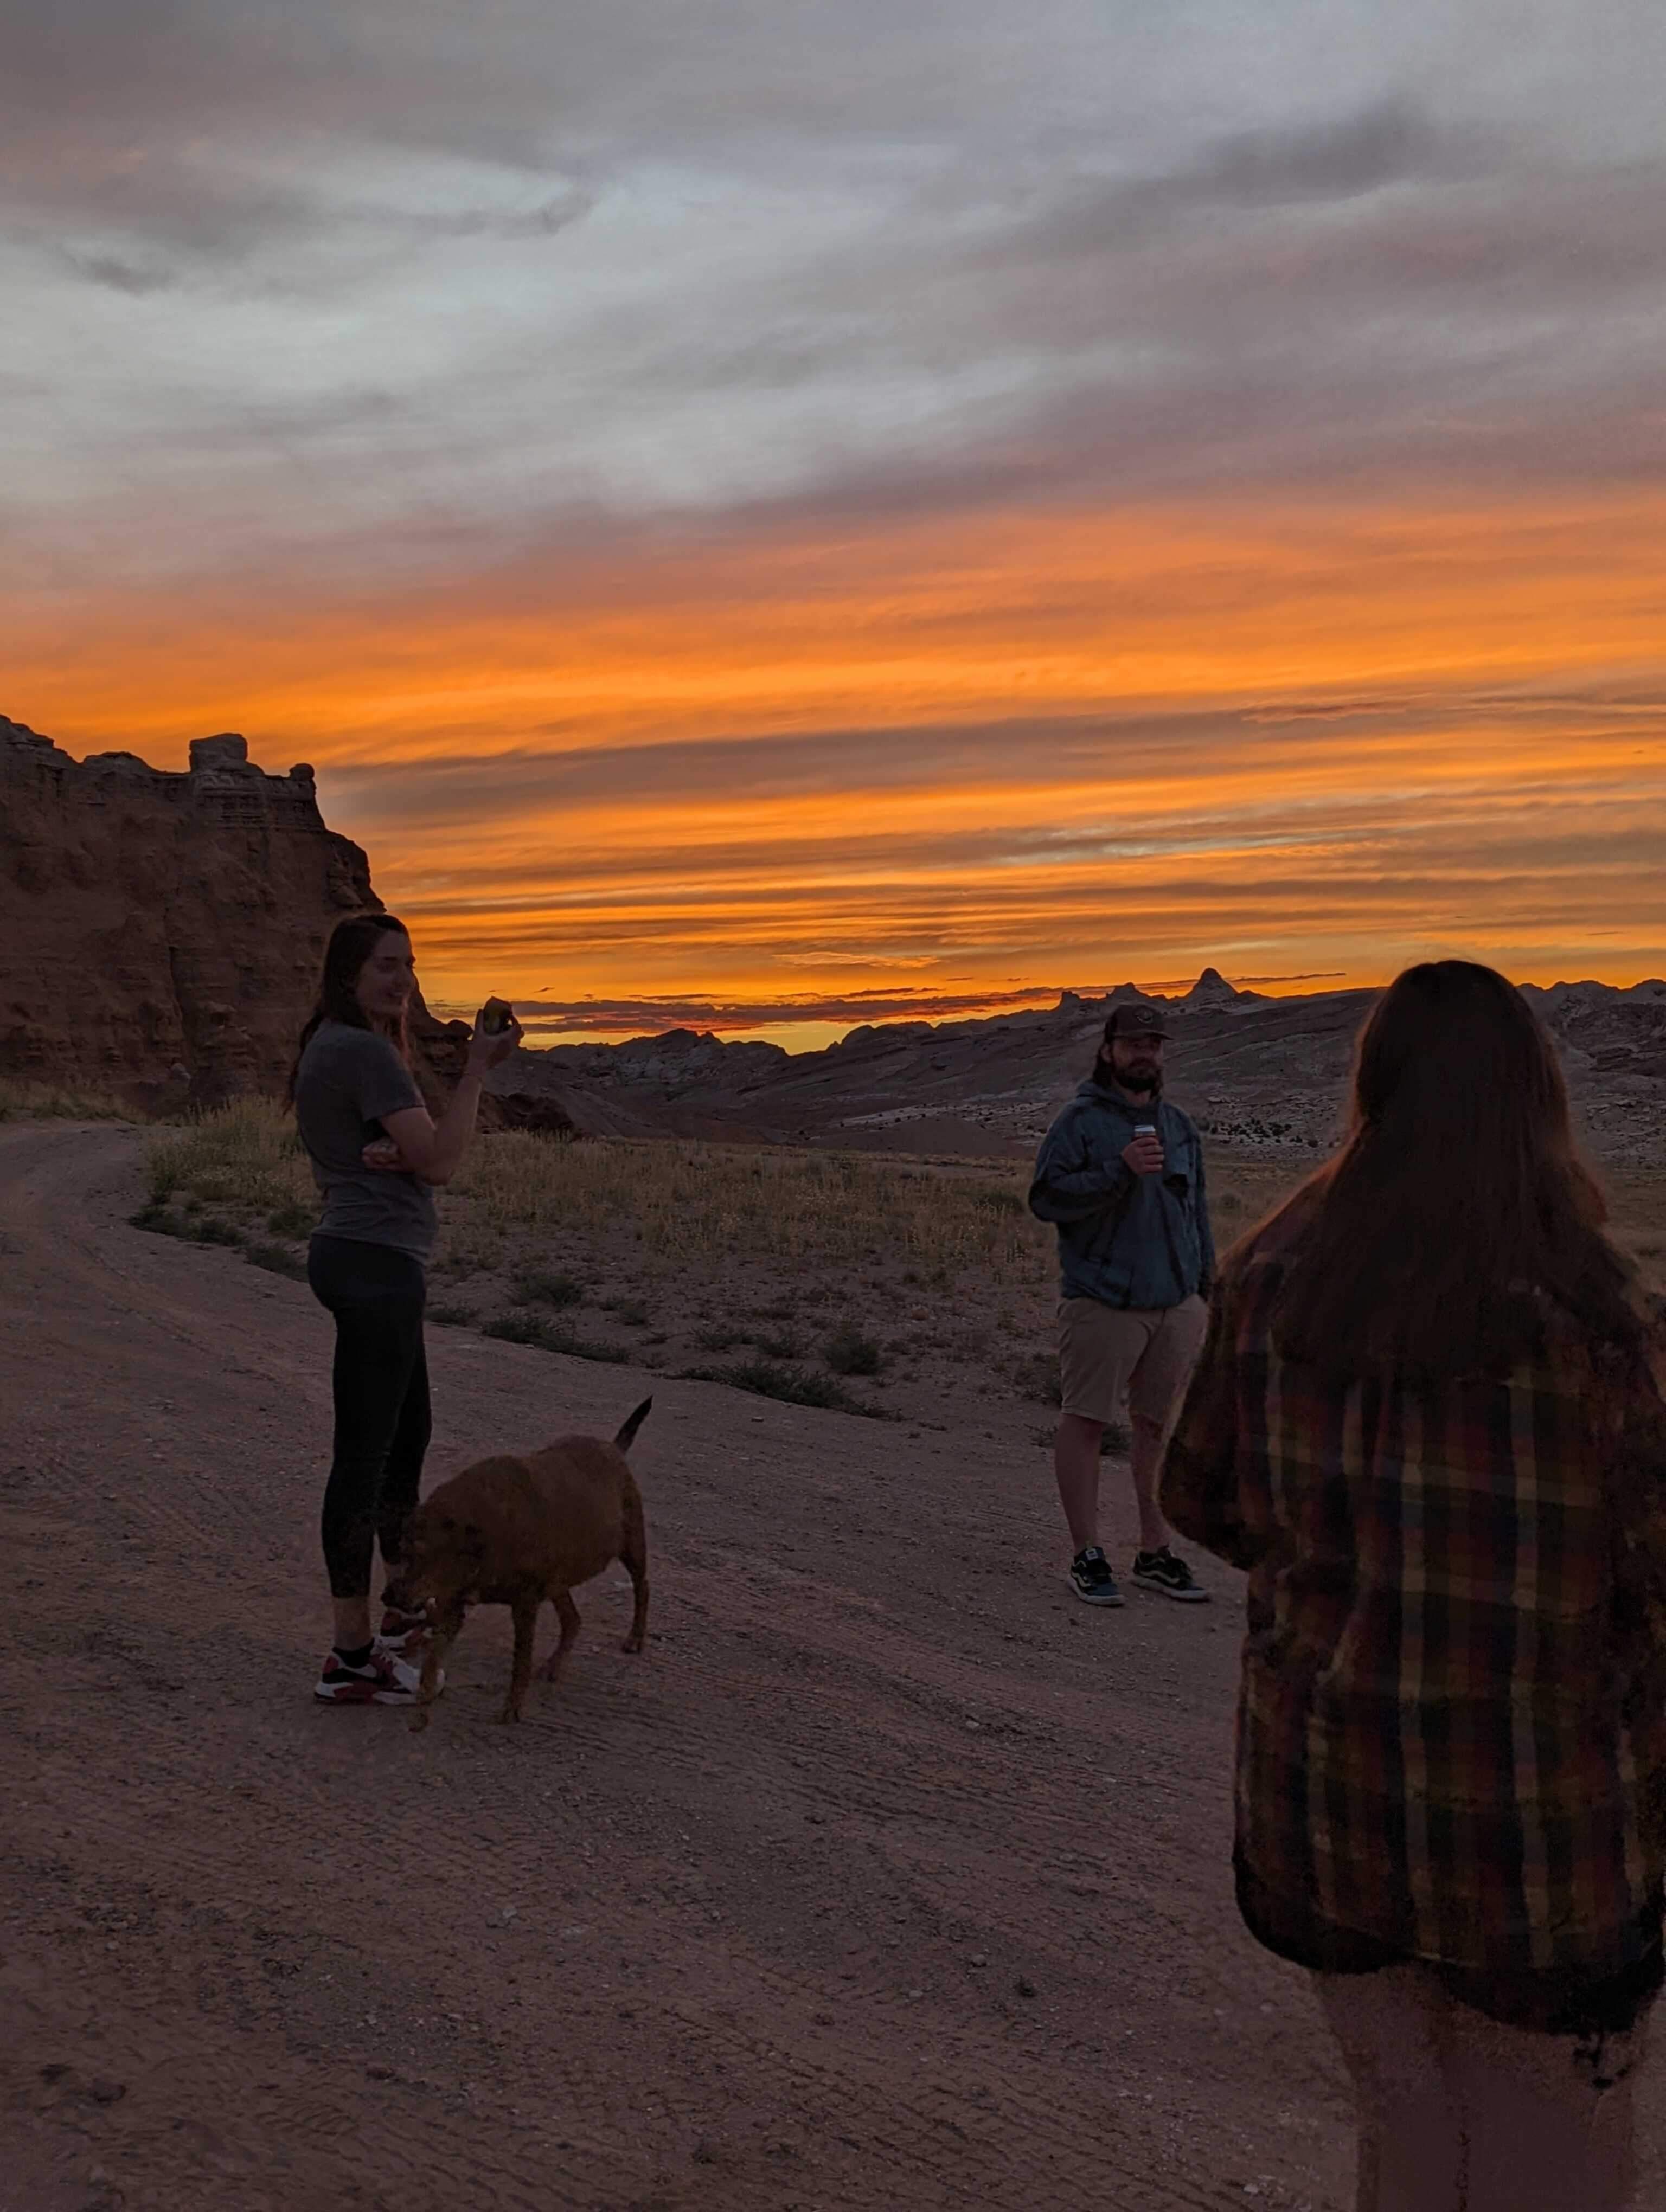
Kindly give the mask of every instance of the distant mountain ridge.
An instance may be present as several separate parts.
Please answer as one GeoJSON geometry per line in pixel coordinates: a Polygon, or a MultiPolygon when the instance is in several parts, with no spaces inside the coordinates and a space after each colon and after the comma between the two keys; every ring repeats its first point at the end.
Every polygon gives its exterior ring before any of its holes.
{"type": "MultiPolygon", "coordinates": [[[[865,1148],[1012,1155],[1029,1151],[1089,1067],[1110,1006],[1134,999],[1163,1007],[1170,1026],[1168,1093],[1192,1114],[1213,1142],[1252,1153],[1317,1155],[1338,1136],[1354,1039],[1377,992],[1358,988],[1274,999],[1236,988],[1212,967],[1183,995],[1166,996],[1124,983],[1096,998],[1066,990],[1053,1008],[948,1021],[860,1026],[819,1052],[789,1054],[778,1046],[682,1029],[616,1045],[562,1045],[520,1051],[497,1080],[557,1099],[579,1128],[599,1134],[816,1143],[865,1148]]],[[[1607,1158],[1639,1165],[1666,1164],[1666,981],[1652,978],[1627,988],[1587,981],[1523,988],[1558,1042],[1588,1143],[1607,1158]]]]}

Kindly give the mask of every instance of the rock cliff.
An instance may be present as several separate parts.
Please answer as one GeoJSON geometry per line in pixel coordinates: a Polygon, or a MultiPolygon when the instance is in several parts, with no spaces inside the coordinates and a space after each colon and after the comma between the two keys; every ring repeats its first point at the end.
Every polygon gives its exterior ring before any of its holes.
{"type": "MultiPolygon", "coordinates": [[[[0,716],[0,1073],[111,1091],[143,1111],[213,1104],[240,1091],[280,1091],[317,983],[324,942],[341,915],[380,908],[363,849],[324,824],[309,765],[275,776],[250,763],[244,738],[228,733],[192,741],[186,772],[158,771],[130,752],[73,757],[27,726],[0,716]]],[[[467,1033],[462,1024],[440,1024],[419,1004],[410,1024],[419,1074],[438,1092],[459,1070],[467,1033]]],[[[556,1104],[506,1098],[488,1106],[487,1123],[569,1127],[556,1104]]]]}

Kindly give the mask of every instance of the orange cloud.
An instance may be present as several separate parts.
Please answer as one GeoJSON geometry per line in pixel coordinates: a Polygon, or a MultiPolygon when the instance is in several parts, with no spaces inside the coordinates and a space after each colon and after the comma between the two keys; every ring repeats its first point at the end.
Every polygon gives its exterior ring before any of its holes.
{"type": "Polygon", "coordinates": [[[331,820],[368,844],[381,893],[417,927],[425,975],[439,996],[679,993],[845,993],[908,964],[926,987],[1097,982],[1217,963],[1249,973],[1322,968],[1373,981],[1421,951],[1463,945],[1542,981],[1571,968],[1619,978],[1666,965],[1666,904],[1655,862],[1666,817],[1659,693],[1663,501],[1651,494],[1517,507],[1444,505],[1407,493],[1403,506],[973,514],[831,528],[762,516],[710,535],[552,550],[454,586],[368,591],[354,605],[264,605],[229,586],[195,605],[119,609],[68,638],[17,641],[8,708],[81,750],[125,745],[177,765],[190,734],[239,726],[269,767],[313,758],[331,820]]]}

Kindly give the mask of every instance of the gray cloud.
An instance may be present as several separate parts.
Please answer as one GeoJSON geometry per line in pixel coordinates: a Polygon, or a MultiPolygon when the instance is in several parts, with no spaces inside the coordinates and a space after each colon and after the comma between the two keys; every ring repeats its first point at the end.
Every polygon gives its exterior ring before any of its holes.
{"type": "Polygon", "coordinates": [[[1351,493],[1420,477],[1451,489],[1658,478],[1666,387],[1666,169],[1639,91],[1666,52],[1658,11],[1603,0],[1601,31],[1500,54],[1502,20],[1411,1],[1367,47],[1310,0],[1274,0],[1248,33],[1239,9],[1207,0],[1172,22],[1090,0],[1049,0],[1024,38],[985,0],[898,10],[887,0],[634,0],[554,12],[529,0],[483,0],[465,15],[441,0],[67,1],[55,10],[15,9],[0,94],[0,175],[14,212],[9,287],[43,348],[65,349],[17,429],[42,462],[40,492],[13,491],[9,538],[24,573],[52,574],[55,533],[76,517],[68,483],[98,484],[81,572],[154,576],[161,560],[330,588],[379,542],[406,569],[479,565],[542,532],[706,515],[758,530],[1081,497],[1351,493]],[[388,396],[381,425],[345,469],[331,428],[368,389],[388,396]],[[327,500],[269,427],[288,413],[319,422],[327,500]],[[52,283],[75,281],[108,321],[82,344],[52,283]],[[180,511],[179,479],[204,511],[160,550],[155,511],[180,511]],[[149,294],[167,289],[167,330],[136,348],[149,294]]]}
{"type": "Polygon", "coordinates": [[[169,288],[174,281],[171,270],[136,264],[116,254],[82,253],[65,249],[64,257],[68,264],[88,282],[138,298],[169,288]]]}

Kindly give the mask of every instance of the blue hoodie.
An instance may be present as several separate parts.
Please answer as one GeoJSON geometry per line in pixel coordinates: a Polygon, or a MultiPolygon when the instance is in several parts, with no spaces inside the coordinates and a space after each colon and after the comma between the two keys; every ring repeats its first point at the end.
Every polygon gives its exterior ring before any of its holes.
{"type": "Polygon", "coordinates": [[[1202,1150],[1196,1129],[1185,1114],[1169,1103],[1131,1104],[1116,1091],[1090,1078],[1057,1118],[1042,1143],[1028,1200],[1033,1214],[1058,1226],[1062,1296],[1092,1297],[1111,1307],[1150,1310],[1173,1307],[1195,1292],[1208,1297],[1214,1274],[1214,1252],[1207,1202],[1202,1150]],[[1139,1124],[1155,1124],[1165,1158],[1161,1174],[1135,1176],[1120,1157],[1139,1124]]]}

